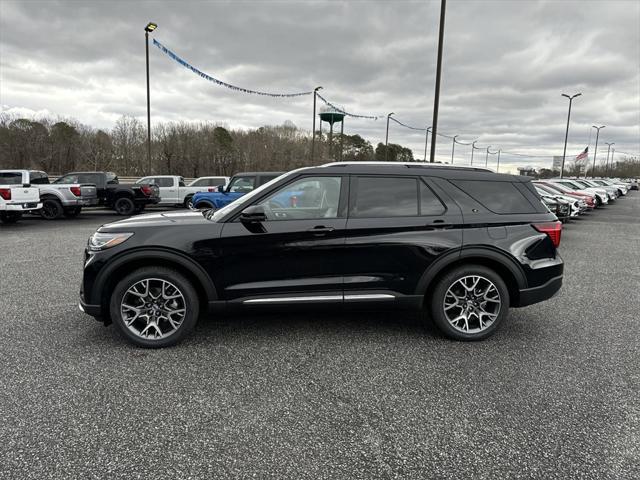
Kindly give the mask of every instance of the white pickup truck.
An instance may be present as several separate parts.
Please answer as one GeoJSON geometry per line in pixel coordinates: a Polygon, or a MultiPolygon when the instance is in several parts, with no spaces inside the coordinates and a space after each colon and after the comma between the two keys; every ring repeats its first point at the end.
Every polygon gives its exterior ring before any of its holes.
{"type": "Polygon", "coordinates": [[[22,214],[28,212],[42,208],[42,204],[40,200],[39,189],[30,185],[21,170],[13,172],[0,172],[0,221],[3,223],[15,223],[21,218],[22,214]]]}
{"type": "Polygon", "coordinates": [[[217,191],[217,186],[226,184],[228,177],[202,177],[195,180],[189,185],[185,185],[184,178],[180,176],[160,175],[154,175],[141,178],[136,183],[143,183],[156,184],[159,188],[160,200],[159,204],[164,205],[181,205],[185,207],[191,207],[191,199],[195,193],[213,191],[217,191]]]}

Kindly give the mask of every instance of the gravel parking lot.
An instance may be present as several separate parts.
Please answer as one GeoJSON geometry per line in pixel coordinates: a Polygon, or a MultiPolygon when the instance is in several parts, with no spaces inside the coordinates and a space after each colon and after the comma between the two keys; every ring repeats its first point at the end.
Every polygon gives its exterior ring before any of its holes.
{"type": "Polygon", "coordinates": [[[118,219],[107,212],[91,211],[74,220],[48,222],[31,217],[14,226],[0,226],[0,478],[345,478],[541,478],[628,479],[640,477],[640,194],[632,191],[626,198],[566,225],[560,250],[567,267],[562,293],[546,303],[512,311],[510,319],[494,337],[481,343],[467,344],[448,341],[410,316],[389,313],[335,314],[299,314],[210,318],[199,323],[194,335],[174,349],[148,351],[125,344],[113,327],[106,328],[76,309],[85,239],[101,224],[118,219]]]}

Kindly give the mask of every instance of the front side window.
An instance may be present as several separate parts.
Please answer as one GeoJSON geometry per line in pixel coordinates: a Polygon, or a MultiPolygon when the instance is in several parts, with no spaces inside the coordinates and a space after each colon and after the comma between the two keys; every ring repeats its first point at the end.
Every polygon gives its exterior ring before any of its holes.
{"type": "Polygon", "coordinates": [[[255,186],[255,177],[236,177],[231,183],[228,190],[229,192],[238,193],[247,193],[253,190],[255,186]]]}
{"type": "Polygon", "coordinates": [[[155,183],[160,187],[166,188],[167,187],[172,187],[174,183],[173,179],[171,178],[167,178],[161,177],[155,179],[155,183]]]}
{"type": "Polygon", "coordinates": [[[30,183],[33,184],[49,184],[49,180],[46,174],[42,172],[30,172],[30,183]]]}
{"type": "Polygon", "coordinates": [[[418,216],[418,182],[416,178],[398,177],[357,177],[356,191],[350,209],[350,217],[361,218],[413,216],[418,216]]]}
{"type": "Polygon", "coordinates": [[[337,218],[342,178],[338,177],[306,177],[290,184],[277,191],[259,203],[264,209],[268,220],[289,220],[294,219],[299,220],[308,219],[337,218]]]}

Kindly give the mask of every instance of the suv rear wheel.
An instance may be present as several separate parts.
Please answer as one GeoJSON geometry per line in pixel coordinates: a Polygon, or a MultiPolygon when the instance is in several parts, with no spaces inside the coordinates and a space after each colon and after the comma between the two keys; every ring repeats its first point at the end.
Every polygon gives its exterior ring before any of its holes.
{"type": "Polygon", "coordinates": [[[160,267],[145,267],[131,273],[118,283],[112,293],[110,301],[110,314],[113,322],[127,339],[136,345],[149,348],[159,348],[176,344],[193,329],[197,321],[199,310],[199,299],[194,287],[183,275],[173,270],[160,267]]]}
{"type": "Polygon", "coordinates": [[[435,288],[431,299],[430,310],[431,316],[439,329],[448,337],[456,340],[469,341],[481,340],[490,336],[496,331],[500,324],[507,315],[509,306],[509,292],[503,280],[495,271],[480,265],[469,265],[455,268],[443,276],[438,282],[435,288]]]}

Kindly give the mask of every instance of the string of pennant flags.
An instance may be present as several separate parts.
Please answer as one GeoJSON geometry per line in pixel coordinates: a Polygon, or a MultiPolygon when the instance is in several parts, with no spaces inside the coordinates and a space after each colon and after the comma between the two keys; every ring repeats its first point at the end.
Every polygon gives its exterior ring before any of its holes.
{"type": "MultiPolygon", "coordinates": [[[[311,95],[314,94],[314,90],[295,92],[280,93],[255,90],[234,85],[212,76],[202,71],[185,60],[154,38],[153,43],[159,50],[180,65],[206,80],[215,84],[238,92],[262,96],[280,98],[291,98],[311,95]]],[[[316,96],[326,105],[335,111],[352,118],[376,120],[386,115],[366,115],[349,112],[337,106],[315,91],[316,96]]],[[[388,116],[390,120],[405,128],[416,131],[427,132],[430,128],[415,127],[404,123],[392,116],[388,116]]],[[[513,155],[527,157],[548,157],[548,155],[530,155],[513,152],[502,151],[503,154],[513,155]]],[[[452,136],[437,132],[436,135],[444,138],[453,139],[455,138],[452,136]]],[[[472,145],[460,142],[456,142],[463,145],[472,145]]]]}

